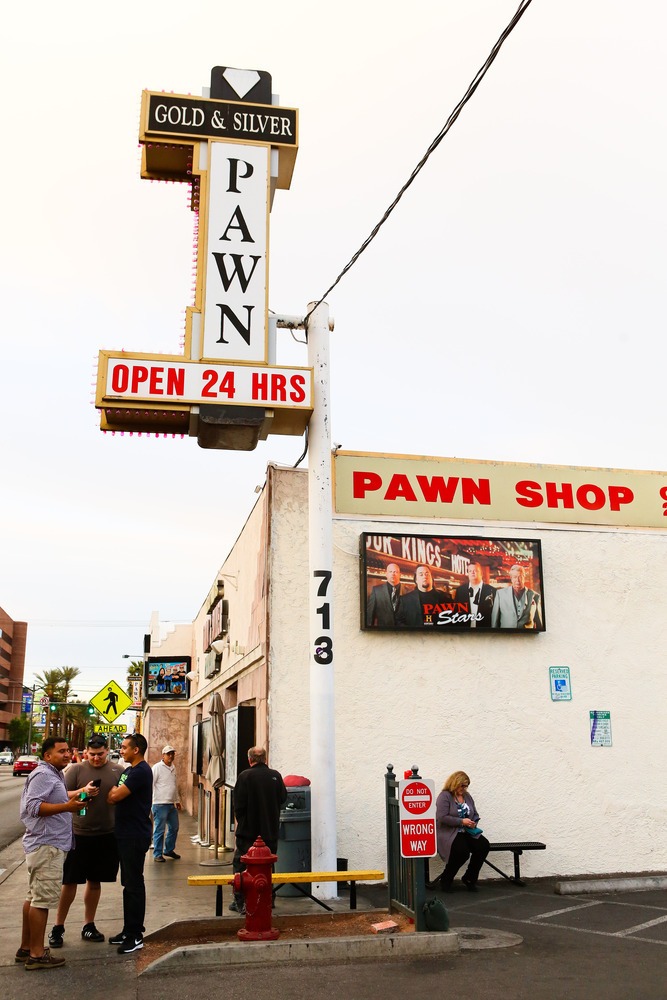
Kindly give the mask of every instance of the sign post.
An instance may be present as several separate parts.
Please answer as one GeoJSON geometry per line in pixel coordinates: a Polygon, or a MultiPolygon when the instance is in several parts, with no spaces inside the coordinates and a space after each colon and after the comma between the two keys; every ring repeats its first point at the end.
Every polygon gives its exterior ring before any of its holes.
{"type": "MultiPolygon", "coordinates": [[[[298,146],[298,112],[274,104],[269,73],[218,66],[212,69],[210,89],[201,98],[147,91],[143,93],[139,141],[142,146],[141,178],[189,183],[192,209],[196,216],[196,278],[193,304],[186,309],[184,355],[152,355],[100,350],[96,399],[103,431],[191,435],[204,448],[251,450],[270,434],[301,435],[308,429],[309,469],[309,630],[311,765],[317,795],[313,803],[311,830],[312,865],[315,870],[330,871],[336,868],[336,795],[334,685],[331,422],[329,406],[329,321],[327,303],[312,304],[307,317],[271,317],[268,310],[269,216],[275,189],[290,186],[298,146]],[[307,329],[308,367],[299,368],[276,365],[275,328],[307,329]]],[[[111,724],[132,702],[112,681],[91,703],[111,724]]],[[[316,890],[323,899],[336,896],[336,883],[320,883],[316,890]]]]}
{"type": "MultiPolygon", "coordinates": [[[[329,385],[329,315],[326,303],[320,303],[310,315],[307,328],[309,362],[314,372],[315,393],[314,408],[309,424],[309,467],[308,471],[310,592],[309,600],[310,650],[310,727],[311,769],[314,786],[319,793],[313,797],[311,819],[311,858],[314,871],[336,871],[336,791],[334,685],[332,491],[331,474],[331,445],[329,385]]],[[[321,898],[333,898],[337,892],[335,883],[318,883],[316,891],[321,898]]]]}
{"type": "Polygon", "coordinates": [[[435,787],[433,780],[417,778],[399,781],[399,817],[401,856],[405,858],[423,858],[432,857],[437,853],[435,787]]]}

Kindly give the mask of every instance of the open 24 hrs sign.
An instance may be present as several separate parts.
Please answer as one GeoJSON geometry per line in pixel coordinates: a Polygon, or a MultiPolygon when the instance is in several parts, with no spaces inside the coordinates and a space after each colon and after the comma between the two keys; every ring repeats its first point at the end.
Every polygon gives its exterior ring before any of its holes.
{"type": "Polygon", "coordinates": [[[399,781],[399,816],[401,856],[407,858],[432,857],[437,853],[436,830],[436,814],[434,780],[417,778],[399,781]]]}

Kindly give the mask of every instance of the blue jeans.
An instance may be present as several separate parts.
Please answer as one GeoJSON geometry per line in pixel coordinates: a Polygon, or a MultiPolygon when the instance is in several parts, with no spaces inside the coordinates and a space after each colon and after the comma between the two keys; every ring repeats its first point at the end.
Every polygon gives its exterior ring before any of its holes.
{"type": "Polygon", "coordinates": [[[174,805],[170,803],[154,804],[152,808],[154,821],[153,842],[153,849],[154,857],[160,857],[165,853],[169,853],[175,850],[177,836],[179,828],[179,820],[178,811],[174,805]]]}

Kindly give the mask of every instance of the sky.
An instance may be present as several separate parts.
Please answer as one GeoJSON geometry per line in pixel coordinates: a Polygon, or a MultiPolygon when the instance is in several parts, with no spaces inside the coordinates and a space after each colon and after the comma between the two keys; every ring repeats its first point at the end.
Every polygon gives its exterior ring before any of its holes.
{"type": "MultiPolygon", "coordinates": [[[[199,95],[215,65],[268,70],[282,105],[299,109],[300,146],[290,191],[277,191],[271,216],[270,309],[300,315],[324,293],[382,215],[453,109],[516,9],[518,0],[440,0],[304,3],[119,0],[112,6],[73,1],[28,0],[4,10],[0,68],[3,115],[1,266],[0,445],[3,463],[0,604],[13,619],[29,621],[25,676],[68,664],[82,671],[77,694],[91,696],[111,677],[123,682],[128,654],[138,658],[153,609],[167,622],[192,621],[251,509],[269,461],[294,465],[304,446],[301,438],[270,437],[252,453],[199,450],[195,440],[102,435],[92,401],[99,349],[177,354],[191,292],[192,217],[187,187],[140,180],[139,112],[142,89],[199,95]]],[[[534,0],[469,104],[370,247],[327,299],[336,327],[331,336],[332,440],[351,450],[634,469],[665,469],[662,425],[664,375],[667,10],[659,1],[534,0]]],[[[282,333],[277,362],[306,365],[306,349],[282,333]]]]}

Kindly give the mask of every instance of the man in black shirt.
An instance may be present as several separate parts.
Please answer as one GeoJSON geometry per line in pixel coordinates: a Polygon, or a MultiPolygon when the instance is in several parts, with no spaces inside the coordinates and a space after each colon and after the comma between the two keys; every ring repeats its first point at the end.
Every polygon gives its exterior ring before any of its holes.
{"type": "Polygon", "coordinates": [[[414,574],[415,588],[406,595],[401,597],[397,615],[397,622],[399,626],[412,628],[433,626],[437,625],[439,612],[452,603],[451,596],[446,592],[434,589],[431,569],[425,565],[418,565],[414,574]]]}
{"type": "MultiPolygon", "coordinates": [[[[281,804],[286,801],[287,793],[281,774],[267,766],[265,748],[253,747],[248,752],[249,768],[239,773],[234,790],[234,807],[236,822],[236,847],[232,865],[234,873],[242,871],[241,857],[251,848],[259,835],[272,852],[276,854],[277,846],[281,804]]],[[[229,909],[240,913],[244,912],[244,896],[235,894],[229,909]]]]}
{"type": "Polygon", "coordinates": [[[118,954],[127,954],[143,948],[144,921],[146,900],[144,877],[144,860],[152,839],[152,827],[151,818],[153,774],[150,767],[144,758],[147,750],[147,741],[142,734],[133,734],[124,739],[121,748],[121,755],[128,767],[120,777],[118,785],[108,793],[107,802],[115,805],[115,830],[123,889],[124,928],[119,934],[108,939],[110,944],[118,945],[118,954]]]}

